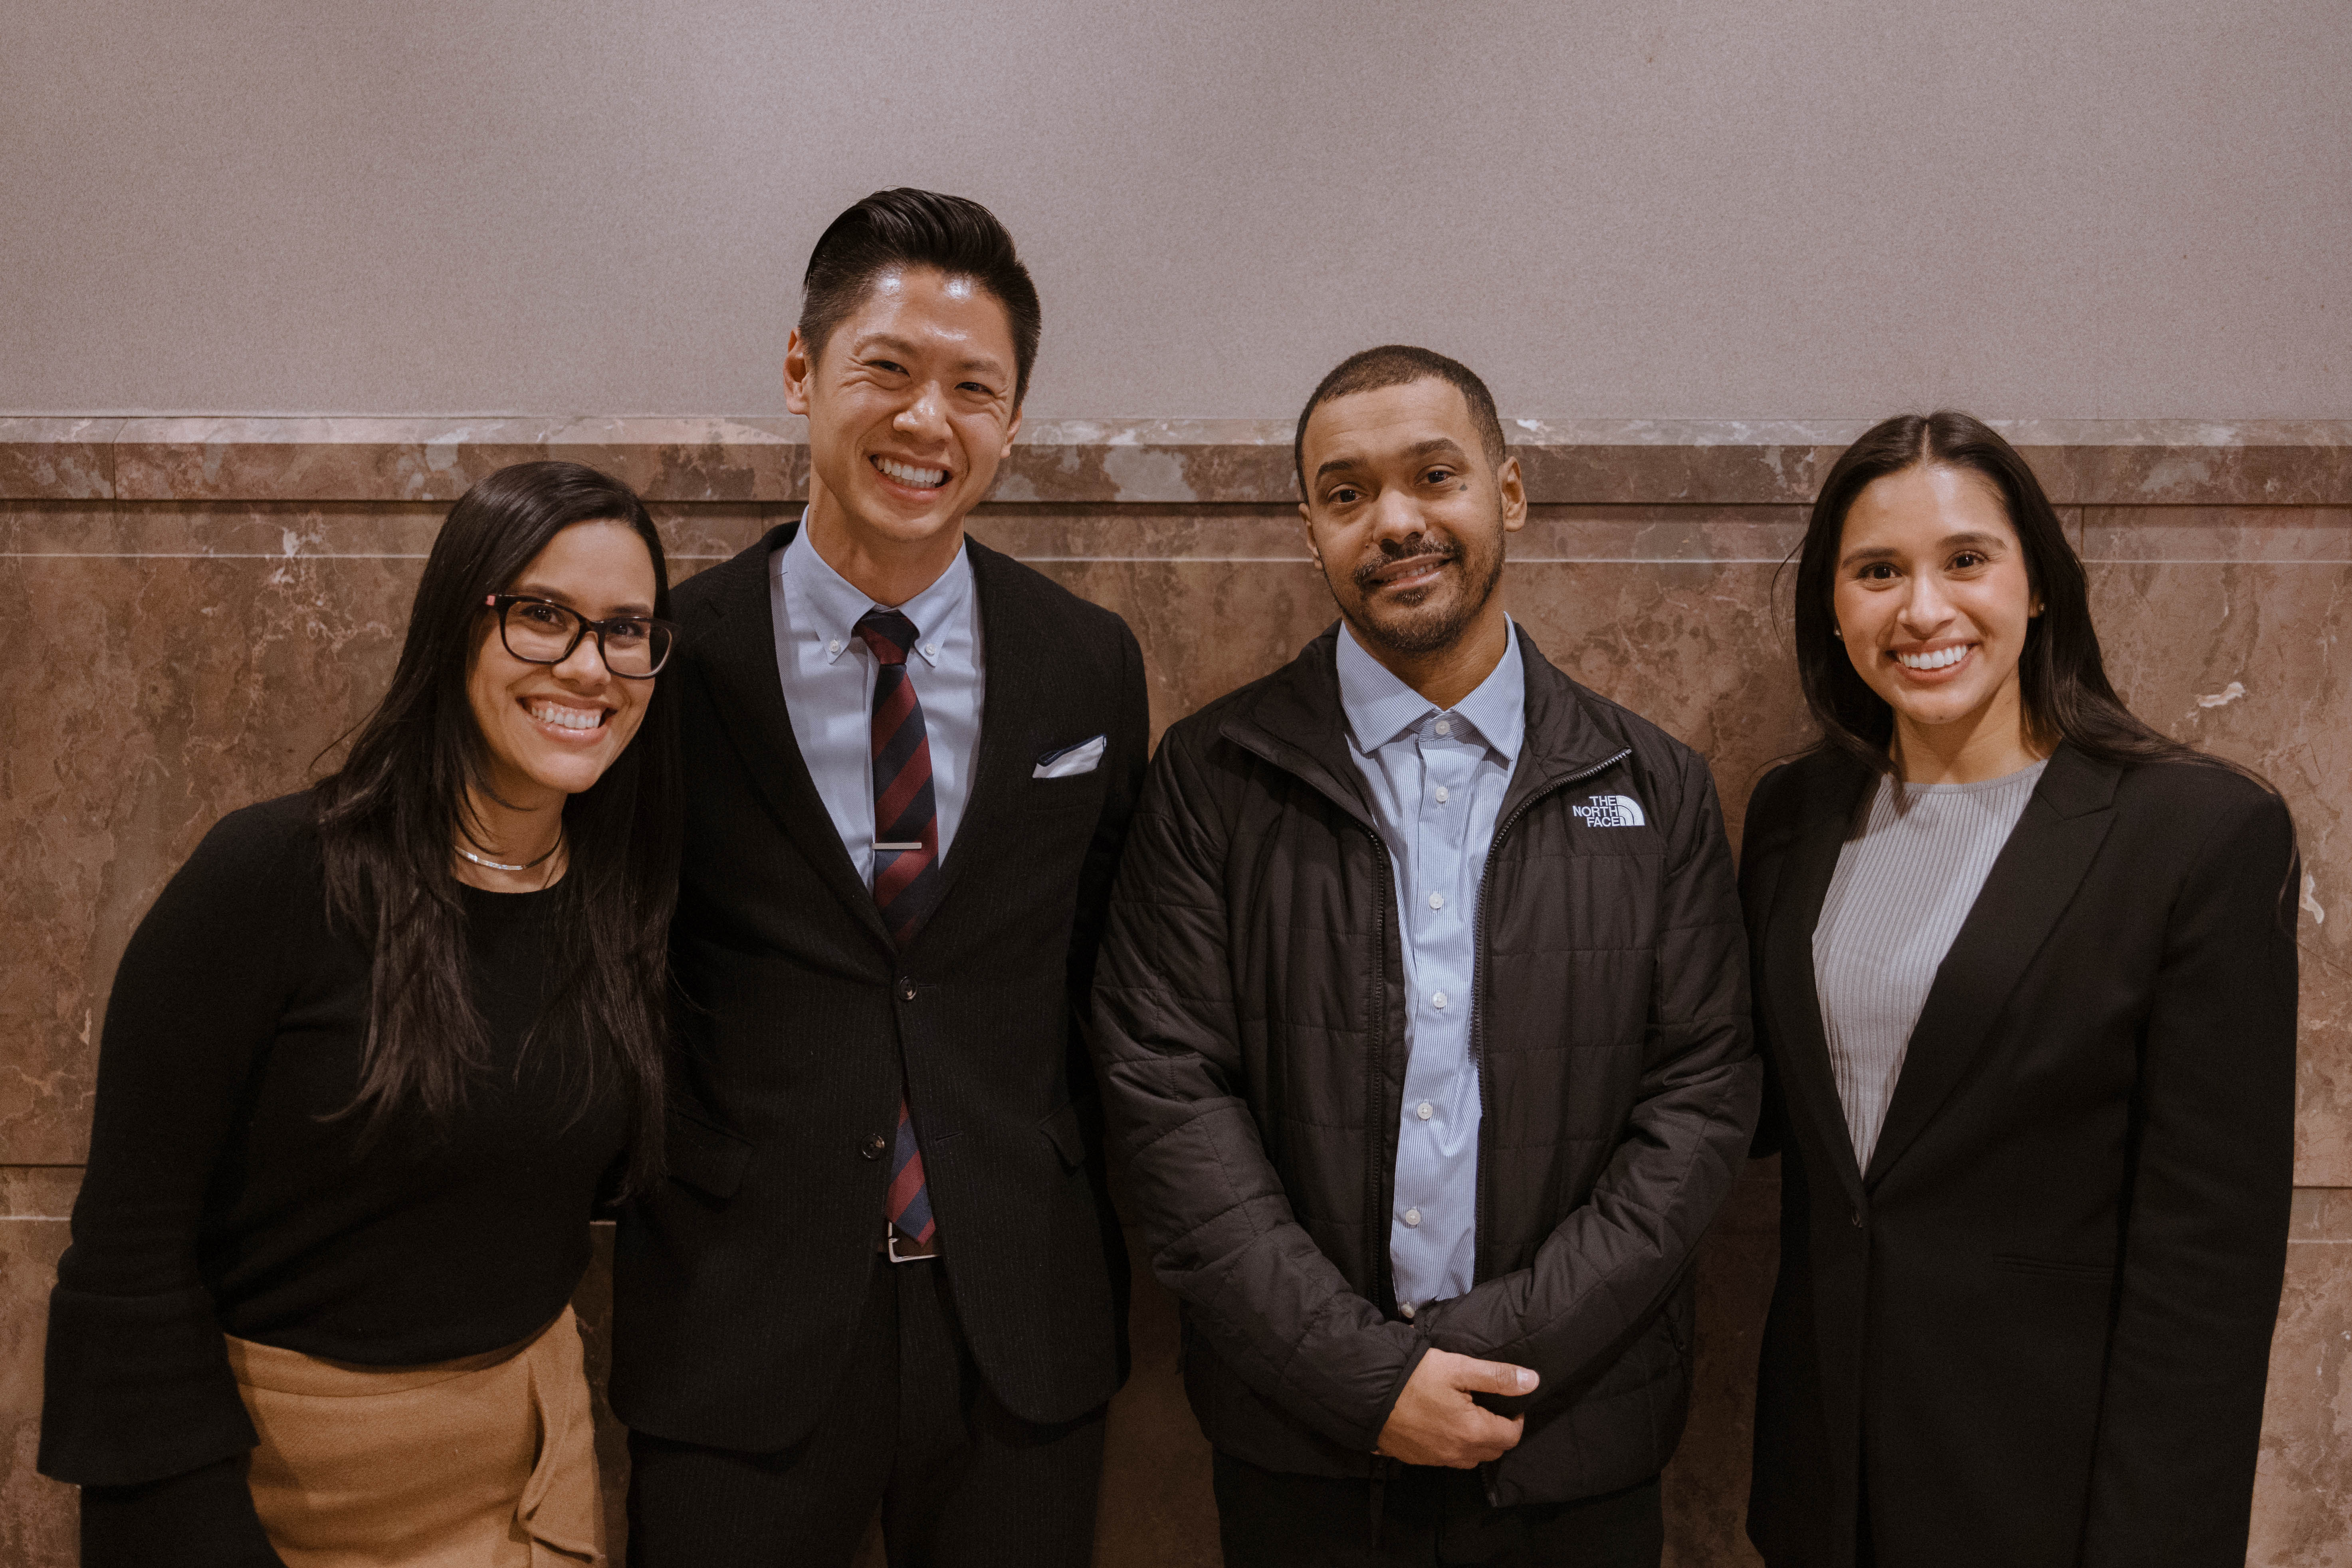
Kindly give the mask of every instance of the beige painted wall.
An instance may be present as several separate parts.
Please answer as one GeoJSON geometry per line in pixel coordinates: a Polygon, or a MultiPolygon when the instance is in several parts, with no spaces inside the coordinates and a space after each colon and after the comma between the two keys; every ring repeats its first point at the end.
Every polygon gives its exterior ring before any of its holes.
{"type": "Polygon", "coordinates": [[[833,212],[881,184],[924,184],[978,195],[1013,224],[1044,287],[1048,329],[1034,414],[1282,416],[1339,354],[1396,336],[1454,352],[1488,374],[1507,412],[1560,416],[1863,416],[1946,400],[2000,417],[2347,417],[2352,399],[2352,17],[2342,0],[2024,0],[1903,7],[1856,0],[1533,4],[934,4],[686,0],[0,0],[0,411],[779,412],[775,368],[805,250],[833,212]]]}

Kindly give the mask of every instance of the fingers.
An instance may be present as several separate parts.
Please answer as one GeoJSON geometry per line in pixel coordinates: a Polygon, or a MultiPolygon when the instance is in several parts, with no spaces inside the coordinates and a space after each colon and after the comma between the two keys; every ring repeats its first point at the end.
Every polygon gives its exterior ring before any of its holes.
{"type": "MultiPolygon", "coordinates": [[[[1445,1370],[1448,1383],[1461,1390],[1503,1395],[1518,1395],[1531,1393],[1539,1385],[1539,1375],[1529,1368],[1449,1354],[1445,1370]]],[[[1432,1355],[1446,1352],[1431,1352],[1432,1355]]]]}

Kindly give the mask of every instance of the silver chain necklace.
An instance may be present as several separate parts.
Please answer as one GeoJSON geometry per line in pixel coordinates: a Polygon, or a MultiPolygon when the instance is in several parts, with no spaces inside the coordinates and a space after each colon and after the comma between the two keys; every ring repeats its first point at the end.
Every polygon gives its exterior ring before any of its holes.
{"type": "Polygon", "coordinates": [[[560,828],[559,833],[548,850],[533,859],[519,864],[499,863],[458,846],[457,851],[462,858],[480,867],[508,872],[517,872],[536,867],[550,858],[562,844],[563,835],[560,828]]]}

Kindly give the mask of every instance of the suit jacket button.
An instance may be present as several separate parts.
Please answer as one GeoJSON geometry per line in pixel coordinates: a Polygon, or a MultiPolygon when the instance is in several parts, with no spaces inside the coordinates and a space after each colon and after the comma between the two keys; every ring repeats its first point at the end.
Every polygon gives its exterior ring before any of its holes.
{"type": "Polygon", "coordinates": [[[869,1136],[861,1145],[861,1152],[866,1159],[874,1160],[881,1158],[887,1149],[887,1140],[881,1134],[877,1133],[869,1136]]]}
{"type": "Polygon", "coordinates": [[[902,1000],[910,1002],[916,999],[916,986],[912,980],[902,982],[899,993],[902,1000]]]}
{"type": "Polygon", "coordinates": [[[1852,1212],[1851,1218],[1853,1226],[1857,1228],[1864,1226],[1864,1220],[1862,1212],[1857,1208],[1852,1212]]]}

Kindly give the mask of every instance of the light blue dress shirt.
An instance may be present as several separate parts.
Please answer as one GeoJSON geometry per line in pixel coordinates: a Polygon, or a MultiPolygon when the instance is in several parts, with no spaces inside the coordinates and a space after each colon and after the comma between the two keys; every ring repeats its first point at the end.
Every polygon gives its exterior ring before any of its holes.
{"type": "Polygon", "coordinates": [[[1478,1066],[1472,1057],[1475,927],[1481,880],[1501,805],[1524,737],[1524,667],[1513,631],[1498,665],[1472,694],[1443,712],[1365,652],[1343,622],[1338,644],[1338,675],[1352,757],[1370,786],[1378,829],[1390,852],[1399,900],[1409,1036],[1391,1218],[1391,1253],[1395,1295],[1407,1317],[1421,1304],[1465,1294],[1474,1282],[1480,1101],[1478,1066]]]}
{"type": "MultiPolygon", "coordinates": [[[[805,512],[799,531],[771,560],[771,611],[779,672],[795,740],[817,791],[862,880],[872,882],[875,806],[871,765],[871,708],[878,665],[853,626],[877,604],[830,567],[810,543],[805,512]]],[[[943,574],[898,608],[914,625],[919,638],[908,664],[924,718],[931,759],[939,853],[943,863],[969,798],[983,706],[984,669],[969,552],[960,550],[943,574]]]]}

